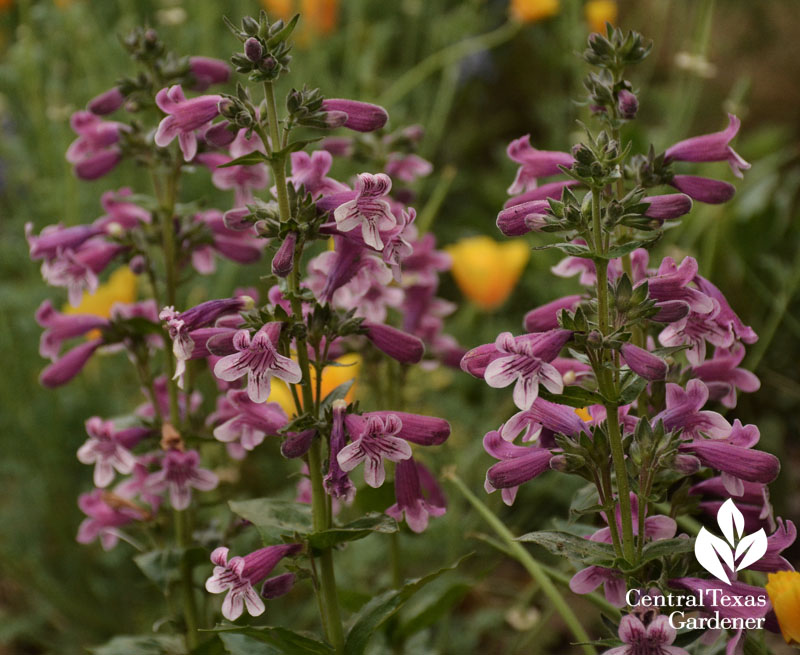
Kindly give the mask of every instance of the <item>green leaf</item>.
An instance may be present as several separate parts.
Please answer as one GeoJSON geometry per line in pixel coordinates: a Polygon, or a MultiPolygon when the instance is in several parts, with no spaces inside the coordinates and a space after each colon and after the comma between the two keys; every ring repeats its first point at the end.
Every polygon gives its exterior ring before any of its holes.
{"type": "Polygon", "coordinates": [[[640,563],[642,564],[652,560],[694,552],[694,539],[689,539],[671,538],[652,542],[644,546],[640,563]]]}
{"type": "Polygon", "coordinates": [[[388,591],[374,598],[362,608],[356,616],[352,626],[346,638],[345,655],[364,655],[369,639],[419,590],[448,571],[454,570],[468,555],[461,558],[452,565],[441,569],[421,578],[408,581],[402,588],[388,591]]]}
{"type": "Polygon", "coordinates": [[[143,635],[141,636],[118,636],[103,645],[87,649],[94,655],[182,655],[186,653],[183,639],[175,635],[143,635]]]}
{"type": "Polygon", "coordinates": [[[566,242],[561,242],[559,243],[549,244],[533,248],[533,250],[557,249],[569,255],[585,258],[591,258],[595,256],[594,252],[585,245],[566,242]]]}
{"type": "Polygon", "coordinates": [[[279,160],[294,152],[300,151],[309,145],[321,140],[321,136],[316,138],[297,140],[290,143],[283,149],[273,152],[272,157],[273,160],[279,160]]]}
{"type": "Polygon", "coordinates": [[[609,568],[615,566],[616,556],[612,545],[593,541],[568,533],[559,531],[538,531],[519,536],[516,541],[534,543],[543,547],[553,554],[579,561],[585,564],[603,566],[609,568]]]}
{"type": "Polygon", "coordinates": [[[621,388],[618,400],[619,404],[624,405],[634,402],[645,389],[649,381],[646,379],[638,376],[637,374],[630,372],[623,379],[621,388]]]}
{"type": "Polygon", "coordinates": [[[270,157],[257,150],[250,153],[232,160],[224,164],[217,166],[217,168],[224,168],[241,165],[244,166],[248,166],[260,164],[270,161],[270,157]]]}
{"type": "Polygon", "coordinates": [[[282,543],[284,536],[291,538],[296,534],[304,535],[312,531],[312,520],[311,507],[291,501],[271,498],[263,498],[241,501],[230,501],[229,506],[234,513],[254,524],[267,545],[282,543]]]}
{"type": "Polygon", "coordinates": [[[353,380],[349,380],[339,385],[326,395],[321,404],[321,413],[328,407],[332,405],[334,401],[344,399],[356,380],[354,378],[353,380]]]}
{"type": "MultiPolygon", "coordinates": [[[[232,634],[242,635],[258,642],[272,646],[277,650],[267,651],[262,651],[266,654],[277,653],[288,655],[333,655],[334,651],[330,646],[305,634],[295,632],[282,627],[260,626],[239,626],[231,624],[229,625],[219,625],[212,629],[219,634],[221,639],[228,645],[226,637],[232,634]]],[[[255,653],[259,651],[248,650],[240,652],[255,653]]]]}
{"type": "Polygon", "coordinates": [[[387,515],[378,513],[370,513],[344,526],[335,527],[308,535],[308,542],[312,547],[320,550],[333,547],[341,543],[358,540],[366,537],[375,532],[387,534],[398,532],[398,526],[396,521],[387,515]]]}
{"type": "Polygon", "coordinates": [[[660,239],[661,235],[660,233],[654,237],[648,239],[634,240],[612,248],[607,252],[600,256],[606,259],[614,259],[622,257],[630,253],[639,248],[650,248],[660,239]]]}
{"type": "Polygon", "coordinates": [[[225,652],[231,655],[281,655],[282,651],[267,643],[252,638],[244,634],[236,633],[221,633],[219,636],[224,646],[225,652]]]}
{"type": "Polygon", "coordinates": [[[603,398],[597,393],[578,386],[566,386],[562,394],[552,394],[544,389],[540,389],[540,396],[544,399],[552,402],[577,408],[582,408],[596,404],[603,404],[603,398]]]}
{"type": "Polygon", "coordinates": [[[180,582],[180,564],[185,559],[192,568],[200,564],[209,562],[209,554],[205,549],[197,547],[186,549],[180,549],[176,548],[155,550],[136,555],[133,559],[144,575],[160,589],[165,594],[171,585],[180,582]]]}
{"type": "Polygon", "coordinates": [[[266,41],[266,45],[270,49],[279,43],[289,38],[294,30],[300,17],[300,14],[295,14],[291,20],[280,30],[266,41]]]}

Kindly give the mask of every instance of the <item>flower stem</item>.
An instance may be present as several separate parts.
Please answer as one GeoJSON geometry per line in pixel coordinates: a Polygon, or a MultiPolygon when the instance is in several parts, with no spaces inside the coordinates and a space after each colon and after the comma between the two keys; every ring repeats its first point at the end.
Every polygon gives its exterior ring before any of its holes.
{"type": "Polygon", "coordinates": [[[191,530],[188,511],[173,510],[177,546],[181,551],[181,558],[179,567],[181,576],[181,585],[183,600],[184,619],[186,632],[185,637],[187,649],[192,650],[198,645],[198,621],[193,588],[191,567],[185,556],[185,551],[191,544],[191,530]]]}
{"type": "MultiPolygon", "coordinates": [[[[344,653],[344,634],[337,596],[332,549],[321,549],[319,557],[319,596],[323,625],[326,637],[337,653],[344,653]]],[[[330,528],[330,514],[327,507],[327,497],[322,480],[322,442],[316,436],[307,455],[307,461],[312,489],[312,516],[314,531],[321,531],[330,528]]],[[[305,336],[300,334],[295,337],[297,357],[302,374],[301,388],[304,412],[313,413],[316,407],[308,353],[308,345],[305,336]]],[[[285,168],[286,162],[284,157],[272,158],[270,165],[275,181],[281,224],[292,219],[287,190],[285,168]]],[[[293,318],[296,323],[303,323],[302,302],[298,296],[300,271],[303,247],[303,240],[298,240],[294,253],[292,270],[288,282],[293,318]]],[[[273,82],[264,82],[264,90],[272,151],[281,144],[273,82]]],[[[317,375],[321,378],[321,370],[317,375]]]]}
{"type": "Polygon", "coordinates": [[[596,655],[596,650],[589,642],[590,638],[575,614],[558,591],[542,565],[537,562],[493,512],[467,488],[463,482],[453,471],[445,473],[445,477],[464,497],[490,526],[504,543],[508,550],[524,567],[539,586],[551,603],[554,609],[558,612],[577,641],[581,643],[582,650],[588,655],[596,655]]]}
{"type": "MultiPolygon", "coordinates": [[[[617,494],[620,507],[622,528],[622,549],[624,557],[633,564],[635,556],[629,485],[618,415],[618,406],[614,400],[616,393],[614,382],[605,366],[606,359],[604,350],[601,355],[599,364],[595,372],[600,392],[603,397],[607,415],[608,436],[616,477],[617,494]]],[[[598,322],[600,331],[604,337],[609,334],[610,312],[608,293],[608,260],[603,257],[605,250],[600,215],[600,189],[592,189],[592,220],[595,245],[598,255],[595,259],[597,278],[598,322]]],[[[616,519],[609,517],[609,524],[616,519]]]]}

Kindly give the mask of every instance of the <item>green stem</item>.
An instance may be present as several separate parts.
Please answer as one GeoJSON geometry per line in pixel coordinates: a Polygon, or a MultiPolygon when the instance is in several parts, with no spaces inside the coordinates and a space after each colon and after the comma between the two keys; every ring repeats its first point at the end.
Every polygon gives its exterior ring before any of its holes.
{"type": "Polygon", "coordinates": [[[537,583],[554,608],[560,615],[585,653],[589,655],[596,655],[596,650],[590,643],[590,638],[575,614],[557,589],[543,566],[537,562],[493,512],[469,490],[460,478],[453,472],[449,472],[444,475],[490,526],[504,543],[508,550],[523,566],[537,583]]]}
{"type": "Polygon", "coordinates": [[[191,538],[188,511],[173,510],[177,547],[182,550],[180,564],[181,584],[185,627],[186,631],[185,637],[187,649],[192,651],[198,644],[198,628],[197,613],[193,588],[191,566],[185,556],[185,551],[191,544],[191,538]]]}
{"type": "MultiPolygon", "coordinates": [[[[325,634],[337,653],[344,653],[344,635],[337,595],[332,550],[326,548],[321,550],[319,557],[319,595],[325,634]]],[[[327,507],[327,495],[323,485],[322,472],[322,443],[316,437],[308,454],[308,465],[312,491],[312,511],[314,531],[321,531],[330,528],[330,514],[327,507]]],[[[307,339],[299,335],[295,338],[298,363],[302,373],[301,387],[304,412],[313,413],[316,406],[310,373],[307,339]]],[[[275,180],[281,223],[289,222],[291,215],[286,182],[285,157],[271,160],[271,169],[275,180]]],[[[298,240],[294,254],[293,268],[288,281],[293,318],[299,323],[303,321],[302,302],[298,296],[300,267],[304,242],[298,240]]],[[[265,81],[264,88],[271,142],[274,150],[281,143],[278,125],[277,109],[273,84],[265,81]]]]}
{"type": "MultiPolygon", "coordinates": [[[[615,385],[605,366],[607,360],[605,350],[601,353],[599,364],[595,372],[600,392],[603,397],[607,415],[608,436],[616,478],[617,494],[620,507],[622,528],[622,546],[623,556],[633,564],[635,555],[629,487],[624,451],[619,423],[617,403],[609,399],[616,397],[615,385]]],[[[607,276],[608,260],[599,256],[595,259],[597,275],[598,323],[600,331],[604,337],[608,335],[610,310],[608,295],[608,281],[607,276]]],[[[599,255],[605,254],[600,214],[600,189],[592,189],[592,218],[595,246],[599,255]]],[[[616,519],[610,517],[609,524],[616,519]]]]}
{"type": "Polygon", "coordinates": [[[458,61],[472,54],[493,48],[511,39],[521,29],[521,22],[509,21],[492,31],[463,40],[446,47],[432,54],[402,75],[384,92],[380,99],[380,103],[384,105],[392,105],[401,99],[404,95],[412,90],[426,78],[438,70],[458,61]]]}

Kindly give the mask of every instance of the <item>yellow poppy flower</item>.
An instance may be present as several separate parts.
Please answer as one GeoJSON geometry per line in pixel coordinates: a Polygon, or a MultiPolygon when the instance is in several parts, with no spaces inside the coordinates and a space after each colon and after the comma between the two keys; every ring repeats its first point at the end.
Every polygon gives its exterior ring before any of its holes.
{"type": "MultiPolygon", "coordinates": [[[[321,398],[323,399],[332,391],[342,384],[357,378],[361,365],[361,356],[355,353],[348,353],[335,360],[336,366],[330,365],[323,370],[321,385],[321,398]]],[[[289,386],[282,381],[273,378],[270,396],[267,402],[277,402],[290,417],[297,414],[293,397],[289,386]]],[[[352,402],[355,392],[355,383],[350,389],[345,397],[348,402],[352,402]]],[[[311,381],[315,386],[316,376],[315,369],[311,367],[311,381]]],[[[302,401],[302,392],[298,385],[297,391],[302,401]]]]}
{"type": "MultiPolygon", "coordinates": [[[[113,272],[106,283],[100,285],[93,295],[84,291],[82,300],[78,306],[66,306],[62,309],[65,314],[87,314],[99,316],[106,318],[110,317],[112,306],[116,303],[131,303],[136,301],[138,278],[128,267],[121,267],[113,272]]],[[[89,333],[88,338],[95,338],[97,334],[89,333]]]]}
{"type": "Polygon", "coordinates": [[[497,308],[506,300],[517,283],[530,257],[530,250],[528,245],[522,241],[497,242],[487,236],[479,236],[464,239],[446,248],[453,260],[452,273],[463,294],[483,309],[489,311],[497,308]]]}
{"type": "Polygon", "coordinates": [[[781,629],[782,634],[787,644],[800,643],[800,572],[794,571],[780,571],[776,573],[769,573],[766,588],[781,629]]]}
{"type": "Polygon", "coordinates": [[[584,11],[587,23],[593,32],[605,33],[606,29],[606,22],[616,25],[618,14],[618,7],[615,0],[589,0],[584,7],[584,11]]]}
{"type": "Polygon", "coordinates": [[[327,35],[334,31],[337,25],[338,19],[339,0],[262,0],[262,5],[269,15],[270,19],[279,18],[287,21],[296,13],[301,13],[301,21],[299,25],[299,39],[302,44],[306,44],[310,36],[317,35],[327,35]]]}
{"type": "Polygon", "coordinates": [[[560,0],[511,0],[509,10],[512,17],[524,22],[532,23],[540,21],[551,17],[557,14],[560,8],[560,0]]]}

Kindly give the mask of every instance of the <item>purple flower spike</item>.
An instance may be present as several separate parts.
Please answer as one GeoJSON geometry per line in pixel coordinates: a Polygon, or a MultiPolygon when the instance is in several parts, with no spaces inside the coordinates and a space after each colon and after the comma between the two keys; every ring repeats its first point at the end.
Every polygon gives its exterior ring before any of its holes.
{"type": "Polygon", "coordinates": [[[750,169],[751,165],[747,162],[730,147],[729,143],[736,135],[740,127],[740,119],[732,114],[728,114],[729,124],[726,129],[718,132],[690,138],[679,142],[668,148],[665,154],[665,162],[678,161],[701,162],[727,161],[736,177],[743,178],[742,170],[750,169]]]}
{"type": "Polygon", "coordinates": [[[566,309],[571,311],[575,309],[582,299],[581,295],[570,295],[550,302],[528,312],[524,318],[524,327],[527,332],[542,332],[558,328],[558,317],[561,311],[566,309]]]}
{"type": "Polygon", "coordinates": [[[210,491],[218,485],[218,477],[210,471],[199,468],[200,457],[197,451],[191,450],[184,452],[177,450],[168,450],[161,463],[161,470],[155,472],[148,477],[147,484],[151,490],[157,493],[169,489],[170,504],[176,510],[182,511],[189,507],[192,495],[192,488],[202,491],[210,491]]]}
{"type": "Polygon", "coordinates": [[[108,149],[87,157],[76,164],[74,169],[76,176],[80,179],[88,181],[96,180],[106,175],[118,165],[122,158],[121,152],[114,149],[108,149]]]}
{"type": "Polygon", "coordinates": [[[688,303],[692,311],[701,314],[709,314],[716,308],[712,299],[704,293],[688,285],[694,281],[697,275],[698,267],[697,261],[691,257],[685,257],[678,266],[671,257],[666,257],[661,263],[655,276],[649,277],[647,281],[650,298],[659,303],[678,300],[688,303]]]}
{"type": "Polygon", "coordinates": [[[45,329],[41,337],[39,351],[40,355],[54,360],[58,358],[63,342],[69,339],[84,335],[93,330],[109,326],[109,321],[103,317],[86,314],[64,314],[57,311],[49,300],[45,300],[38,308],[35,317],[38,324],[45,329]]]}
{"type": "Polygon", "coordinates": [[[77,459],[84,464],[95,464],[94,473],[94,482],[97,487],[106,487],[113,481],[116,471],[124,475],[132,473],[137,460],[121,441],[111,421],[104,421],[99,417],[94,416],[86,421],[86,430],[89,438],[77,452],[77,459]]]}
{"type": "Polygon", "coordinates": [[[112,113],[121,107],[124,101],[124,97],[119,88],[114,87],[97,96],[88,102],[87,108],[92,114],[99,115],[104,115],[112,113]]]}
{"type": "Polygon", "coordinates": [[[767,550],[764,556],[759,560],[748,567],[748,569],[769,572],[775,572],[781,570],[794,570],[792,564],[779,554],[790,546],[795,542],[797,535],[797,529],[792,521],[788,521],[778,518],[776,531],[767,538],[767,550]]]}
{"type": "Polygon", "coordinates": [[[547,339],[532,343],[523,336],[515,339],[509,332],[500,333],[494,345],[501,355],[486,367],[484,378],[488,385],[495,388],[504,388],[515,382],[513,395],[514,401],[518,408],[525,410],[530,409],[538,396],[540,383],[551,393],[559,394],[563,392],[563,381],[557,370],[548,362],[555,358],[560,350],[571,337],[571,332],[564,330],[555,330],[547,334],[547,339]]]}
{"type": "Polygon", "coordinates": [[[668,367],[664,360],[644,349],[629,343],[624,343],[621,348],[621,353],[622,357],[631,370],[647,380],[661,380],[665,379],[668,367]]]}
{"type": "Polygon", "coordinates": [[[345,99],[325,99],[322,104],[323,110],[327,112],[344,112],[348,119],[344,122],[344,126],[355,131],[368,132],[382,128],[388,120],[388,114],[384,108],[373,104],[345,99]]]}
{"type": "Polygon", "coordinates": [[[544,448],[532,447],[534,448],[523,448],[527,451],[524,455],[505,461],[500,462],[487,469],[487,481],[495,489],[500,489],[516,487],[536,477],[550,469],[550,462],[552,458],[550,451],[544,448]]]}
{"type": "Polygon", "coordinates": [[[156,96],[156,103],[161,110],[168,115],[160,123],[155,135],[155,143],[160,147],[167,147],[177,136],[185,161],[191,161],[197,153],[197,139],[196,130],[203,128],[208,124],[219,114],[218,105],[221,99],[220,95],[207,95],[187,100],[179,84],[166,89],[161,89],[156,96]]]}
{"type": "Polygon", "coordinates": [[[416,178],[427,176],[433,171],[433,164],[415,154],[390,153],[385,170],[391,177],[396,178],[408,183],[412,183],[416,178]]]}
{"type": "Polygon", "coordinates": [[[397,463],[395,471],[395,487],[396,503],[387,509],[385,513],[400,522],[404,519],[411,530],[416,533],[423,533],[428,525],[429,517],[435,517],[442,516],[446,511],[446,507],[437,505],[427,500],[423,495],[417,463],[411,458],[397,463]]]}
{"type": "Polygon", "coordinates": [[[329,469],[324,478],[324,486],[328,494],[334,498],[342,500],[346,503],[351,503],[357,490],[348,475],[339,465],[338,456],[347,443],[347,436],[345,426],[345,418],[347,405],[346,401],[339,399],[334,402],[332,407],[333,417],[330,445],[330,452],[329,469]]]}
{"type": "Polygon", "coordinates": [[[41,374],[39,380],[42,385],[49,388],[55,388],[68,382],[79,373],[97,349],[105,343],[102,337],[88,341],[74,348],[45,368],[41,374]]]}
{"type": "Polygon", "coordinates": [[[709,204],[722,204],[732,199],[735,194],[735,187],[727,182],[697,176],[687,175],[675,175],[669,184],[689,196],[695,200],[709,204]]]}
{"type": "Polygon", "coordinates": [[[509,195],[515,195],[535,188],[538,184],[538,178],[561,174],[560,165],[570,167],[575,161],[570,154],[554,151],[537,150],[530,145],[530,135],[526,135],[511,142],[507,149],[507,155],[513,161],[520,164],[515,180],[508,189],[509,195]]]}
{"type": "Polygon", "coordinates": [[[321,195],[326,196],[349,191],[347,186],[327,176],[332,164],[332,155],[326,151],[322,150],[309,153],[302,151],[296,152],[291,154],[292,175],[289,179],[297,190],[303,186],[307,192],[316,197],[321,195]]]}
{"type": "Polygon", "coordinates": [[[604,655],[690,655],[685,649],[672,645],[677,636],[677,630],[670,625],[669,617],[662,615],[656,615],[646,626],[640,618],[632,614],[627,614],[621,619],[619,627],[619,637],[625,644],[605,651],[604,655]]]}
{"type": "Polygon", "coordinates": [[[361,463],[365,464],[364,475],[365,483],[374,488],[380,487],[385,480],[384,459],[396,462],[410,458],[412,454],[409,444],[403,439],[397,436],[402,427],[401,421],[395,414],[390,414],[384,418],[375,415],[365,418],[351,414],[346,416],[345,423],[353,442],[341,449],[337,455],[337,460],[342,470],[348,473],[361,463]]]}
{"type": "Polygon", "coordinates": [[[293,266],[297,236],[296,232],[289,232],[273,258],[271,267],[273,274],[279,277],[286,278],[291,272],[293,266]]]}
{"type": "Polygon", "coordinates": [[[719,307],[719,311],[714,317],[715,322],[724,327],[730,326],[735,336],[746,344],[750,344],[754,343],[758,340],[758,336],[753,329],[749,326],[744,325],[740,318],[733,310],[722,292],[712,283],[701,276],[697,275],[694,280],[700,290],[718,303],[719,307]]]}
{"type": "Polygon", "coordinates": [[[256,403],[266,402],[270,393],[270,378],[274,376],[290,384],[299,383],[303,376],[298,364],[291,359],[279,354],[276,347],[281,328],[281,323],[268,323],[258,330],[252,338],[248,330],[241,330],[236,333],[233,344],[238,353],[222,357],[214,366],[214,375],[228,383],[247,375],[248,379],[247,391],[251,400],[256,403]]]}
{"type": "MultiPolygon", "coordinates": [[[[260,616],[265,610],[265,606],[259,594],[255,591],[254,586],[266,579],[282,558],[297,554],[303,548],[300,543],[270,546],[254,551],[243,557],[234,557],[228,560],[229,549],[224,547],[216,548],[211,555],[211,560],[215,565],[212,576],[207,579],[205,587],[210,594],[227,593],[222,606],[222,615],[232,622],[241,616],[245,608],[251,616],[260,616]]],[[[273,598],[289,591],[292,582],[283,575],[269,579],[273,582],[265,587],[264,597],[273,598]]]]}
{"type": "Polygon", "coordinates": [[[380,233],[381,230],[390,230],[396,227],[398,221],[391,211],[390,205],[385,199],[391,189],[392,183],[388,176],[380,173],[374,175],[367,173],[363,173],[358,176],[356,187],[357,194],[356,198],[342,204],[335,209],[334,214],[338,229],[344,232],[348,232],[360,226],[364,242],[377,250],[382,250],[384,246],[380,233]]]}
{"type": "Polygon", "coordinates": [[[192,88],[197,91],[202,91],[214,84],[223,84],[227,82],[230,76],[231,69],[224,61],[212,58],[199,56],[194,56],[189,58],[190,71],[195,76],[195,83],[192,88]]]}
{"type": "Polygon", "coordinates": [[[122,156],[118,144],[121,131],[131,129],[121,123],[108,121],[104,121],[97,116],[87,111],[78,111],[73,114],[70,120],[71,127],[78,134],[78,138],[71,143],[66,153],[66,160],[75,165],[75,173],[80,179],[92,180],[103,176],[118,164],[122,156]]]}
{"type": "Polygon", "coordinates": [[[451,431],[450,423],[441,418],[396,411],[378,411],[364,414],[362,418],[378,417],[384,420],[393,417],[400,420],[401,426],[396,436],[416,444],[427,446],[443,444],[449,436],[451,431]]]}
{"type": "Polygon", "coordinates": [[[388,325],[364,321],[361,326],[366,330],[365,335],[375,347],[399,362],[406,364],[412,364],[417,363],[421,360],[424,353],[424,344],[419,338],[388,325]]]}
{"type": "Polygon", "coordinates": [[[674,219],[689,213],[692,208],[692,199],[687,195],[679,193],[679,194],[656,195],[647,197],[642,200],[643,203],[647,203],[648,207],[644,214],[645,216],[656,219],[660,221],[674,219]]]}
{"type": "Polygon", "coordinates": [[[549,205],[546,200],[536,200],[510,206],[500,211],[497,216],[496,225],[504,235],[512,237],[524,235],[532,231],[538,231],[546,224],[549,205]]]}
{"type": "Polygon", "coordinates": [[[623,89],[619,91],[617,105],[620,116],[625,119],[634,119],[639,109],[639,103],[636,95],[626,89],[623,89]]]}

